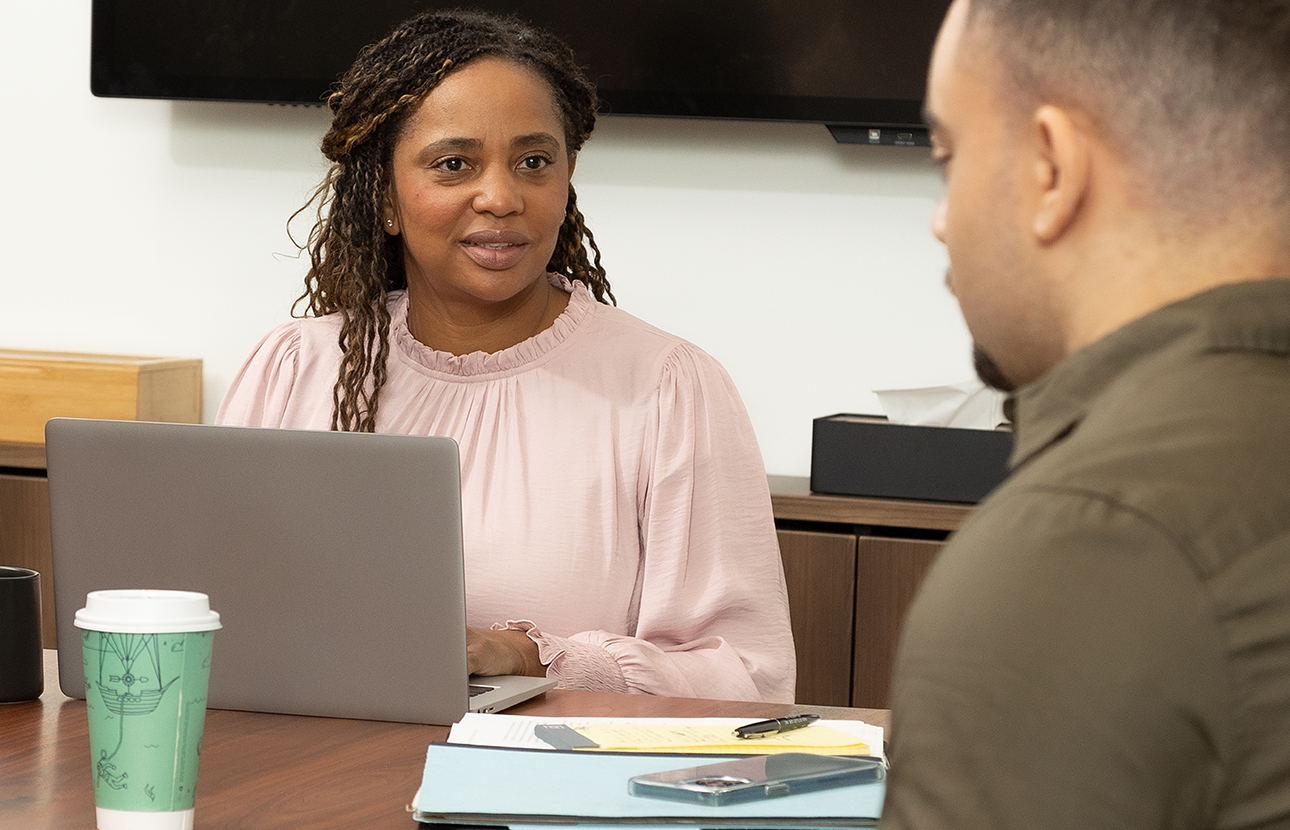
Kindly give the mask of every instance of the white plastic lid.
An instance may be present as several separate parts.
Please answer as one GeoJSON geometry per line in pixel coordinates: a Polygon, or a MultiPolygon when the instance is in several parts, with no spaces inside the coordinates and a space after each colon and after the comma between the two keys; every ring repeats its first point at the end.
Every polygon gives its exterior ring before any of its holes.
{"type": "Polygon", "coordinates": [[[94,591],[87,595],[86,607],[75,612],[74,625],[84,629],[120,633],[169,633],[207,631],[221,628],[220,615],[210,609],[208,595],[197,592],[165,590],[131,589],[94,591]]]}

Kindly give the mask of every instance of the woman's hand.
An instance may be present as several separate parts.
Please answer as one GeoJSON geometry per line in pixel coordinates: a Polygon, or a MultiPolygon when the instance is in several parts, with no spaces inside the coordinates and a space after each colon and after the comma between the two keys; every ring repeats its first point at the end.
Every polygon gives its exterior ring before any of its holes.
{"type": "Polygon", "coordinates": [[[467,627],[467,652],[469,673],[487,676],[500,675],[521,675],[541,677],[546,675],[546,667],[540,662],[537,644],[528,637],[526,632],[518,630],[493,630],[467,627]]]}

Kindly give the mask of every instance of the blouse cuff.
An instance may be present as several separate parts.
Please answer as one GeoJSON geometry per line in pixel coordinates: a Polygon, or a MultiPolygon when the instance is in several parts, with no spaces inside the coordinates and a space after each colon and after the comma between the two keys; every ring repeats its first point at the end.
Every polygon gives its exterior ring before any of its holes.
{"type": "Polygon", "coordinates": [[[630,691],[617,663],[607,650],[602,647],[544,633],[530,620],[508,620],[505,624],[495,623],[491,626],[493,630],[517,630],[525,632],[538,647],[540,663],[547,666],[547,676],[557,681],[557,688],[571,688],[620,693],[626,693],[630,691]]]}

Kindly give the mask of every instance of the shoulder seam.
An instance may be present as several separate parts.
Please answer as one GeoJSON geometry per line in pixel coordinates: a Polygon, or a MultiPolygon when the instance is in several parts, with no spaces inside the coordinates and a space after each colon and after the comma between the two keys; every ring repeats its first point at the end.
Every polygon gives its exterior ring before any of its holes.
{"type": "Polygon", "coordinates": [[[1198,575],[1209,576],[1200,569],[1199,564],[1198,552],[1180,536],[1173,532],[1150,513],[1125,503],[1103,492],[1079,487],[1047,484],[1020,487],[1013,493],[1044,493],[1078,497],[1098,502],[1118,511],[1132,516],[1144,524],[1152,528],[1173,547],[1184,554],[1198,575]]]}

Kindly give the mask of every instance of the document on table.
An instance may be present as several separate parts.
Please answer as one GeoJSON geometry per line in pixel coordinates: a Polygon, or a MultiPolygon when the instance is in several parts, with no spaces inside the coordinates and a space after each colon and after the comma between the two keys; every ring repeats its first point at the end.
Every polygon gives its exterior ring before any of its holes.
{"type": "Polygon", "coordinates": [[[597,743],[600,750],[640,752],[644,751],[725,754],[761,754],[774,752],[801,751],[826,754],[870,755],[882,758],[883,732],[881,727],[854,720],[821,720],[807,727],[759,739],[741,740],[733,738],[733,729],[755,719],[744,718],[551,718],[497,714],[467,713],[450,731],[448,743],[515,748],[548,749],[553,748],[534,734],[534,726],[541,724],[564,724],[597,743]]]}
{"type": "Polygon", "coordinates": [[[680,826],[730,829],[799,830],[806,828],[871,826],[880,814],[885,790],[885,779],[852,786],[720,806],[630,796],[627,781],[633,776],[689,767],[728,756],[673,755],[529,750],[446,744],[430,744],[420,788],[413,802],[414,819],[428,824],[533,826],[571,825],[680,826]]]}

